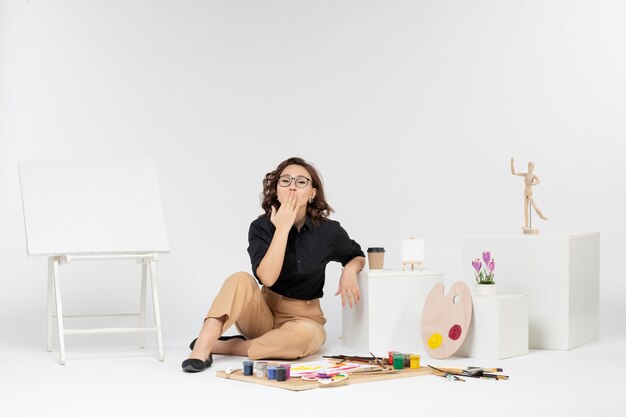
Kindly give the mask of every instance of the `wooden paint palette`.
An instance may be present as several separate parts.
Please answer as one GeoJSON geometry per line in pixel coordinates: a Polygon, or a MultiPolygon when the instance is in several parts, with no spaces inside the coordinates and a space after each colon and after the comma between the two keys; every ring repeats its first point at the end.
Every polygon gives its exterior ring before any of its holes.
{"type": "Polygon", "coordinates": [[[397,379],[401,378],[432,375],[436,372],[432,369],[427,367],[421,367],[416,369],[407,368],[400,370],[391,370],[387,372],[355,374],[350,374],[348,378],[338,382],[325,385],[315,381],[307,381],[300,378],[292,378],[286,381],[280,382],[263,378],[258,378],[255,376],[245,376],[239,371],[233,372],[229,374],[224,371],[217,371],[216,376],[232,380],[251,383],[295,391],[300,391],[318,388],[333,387],[363,383],[397,379]]]}
{"type": "Polygon", "coordinates": [[[450,357],[460,348],[467,334],[471,322],[472,310],[472,300],[470,291],[465,283],[458,281],[452,285],[448,295],[444,295],[444,285],[440,283],[434,286],[428,296],[424,305],[422,316],[421,329],[422,344],[432,358],[439,359],[450,357]]]}

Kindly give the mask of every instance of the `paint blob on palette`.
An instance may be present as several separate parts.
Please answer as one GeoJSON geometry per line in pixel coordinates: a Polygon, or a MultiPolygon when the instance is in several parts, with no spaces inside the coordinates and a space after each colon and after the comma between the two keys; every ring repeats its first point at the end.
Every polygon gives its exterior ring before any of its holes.
{"type": "Polygon", "coordinates": [[[457,281],[452,286],[448,294],[444,296],[444,285],[440,283],[435,285],[427,297],[422,314],[421,331],[422,342],[431,357],[438,359],[446,358],[453,355],[461,346],[466,336],[471,322],[472,312],[472,302],[470,290],[464,282],[457,281]]]}

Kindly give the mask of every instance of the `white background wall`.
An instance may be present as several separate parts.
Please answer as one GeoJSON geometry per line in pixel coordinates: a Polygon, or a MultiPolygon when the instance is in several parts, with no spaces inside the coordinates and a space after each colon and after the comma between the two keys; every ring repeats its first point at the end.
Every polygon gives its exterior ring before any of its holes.
{"type": "MultiPolygon", "coordinates": [[[[158,263],[165,344],[182,346],[194,336],[223,279],[234,271],[250,269],[246,251],[248,223],[258,215],[262,176],[285,158],[296,154],[314,162],[323,174],[335,216],[362,246],[386,246],[386,267],[399,266],[400,239],[412,236],[426,238],[427,266],[443,270],[448,283],[472,273],[469,259],[460,259],[460,235],[484,232],[518,232],[522,224],[522,178],[510,176],[509,158],[515,155],[519,171],[532,159],[543,183],[534,190],[537,204],[551,220],[537,224],[543,235],[601,230],[601,335],[624,333],[625,285],[621,254],[626,233],[623,161],[626,121],[626,3],[619,1],[142,1],[0,1],[0,344],[45,346],[46,260],[27,257],[17,167],[18,160],[128,158],[151,157],[156,160],[171,249],[158,263]]],[[[135,309],[138,293],[135,265],[87,267],[83,264],[66,268],[63,294],[67,314],[135,309]]],[[[341,333],[339,300],[333,296],[341,269],[333,264],[327,270],[325,306],[330,338],[341,333]]],[[[100,342],[100,338],[73,338],[71,344],[100,342]]]]}

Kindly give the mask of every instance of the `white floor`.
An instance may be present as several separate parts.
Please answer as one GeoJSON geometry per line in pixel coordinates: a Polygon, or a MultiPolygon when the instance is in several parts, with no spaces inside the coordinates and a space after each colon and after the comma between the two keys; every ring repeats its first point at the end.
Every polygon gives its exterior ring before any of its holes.
{"type": "MultiPolygon", "coordinates": [[[[498,361],[483,361],[461,358],[438,361],[423,358],[422,364],[461,367],[472,365],[503,368],[510,377],[510,381],[468,380],[464,384],[432,376],[419,377],[297,392],[216,378],[215,371],[240,366],[242,358],[217,356],[212,368],[200,374],[186,374],[181,371],[180,364],[189,350],[181,347],[167,347],[165,362],[157,362],[155,348],[137,349],[118,346],[72,348],[72,339],[68,340],[67,365],[58,365],[58,352],[47,353],[44,348],[29,347],[2,352],[0,363],[0,416],[112,416],[116,415],[163,416],[215,416],[227,413],[258,415],[314,415],[318,416],[398,414],[438,416],[481,416],[486,415],[519,416],[626,416],[626,385],[623,374],[626,367],[626,337],[604,338],[570,351],[531,351],[529,355],[498,361]]],[[[357,354],[337,344],[326,346],[322,354],[357,354]]]]}

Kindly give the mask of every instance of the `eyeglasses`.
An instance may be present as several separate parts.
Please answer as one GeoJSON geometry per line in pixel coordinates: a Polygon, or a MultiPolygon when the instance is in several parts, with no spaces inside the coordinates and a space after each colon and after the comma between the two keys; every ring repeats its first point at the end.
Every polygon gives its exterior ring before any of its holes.
{"type": "Polygon", "coordinates": [[[292,177],[289,175],[284,175],[278,178],[278,184],[283,187],[287,187],[290,186],[295,180],[295,183],[296,187],[301,188],[305,188],[311,180],[309,178],[302,176],[292,177]]]}

